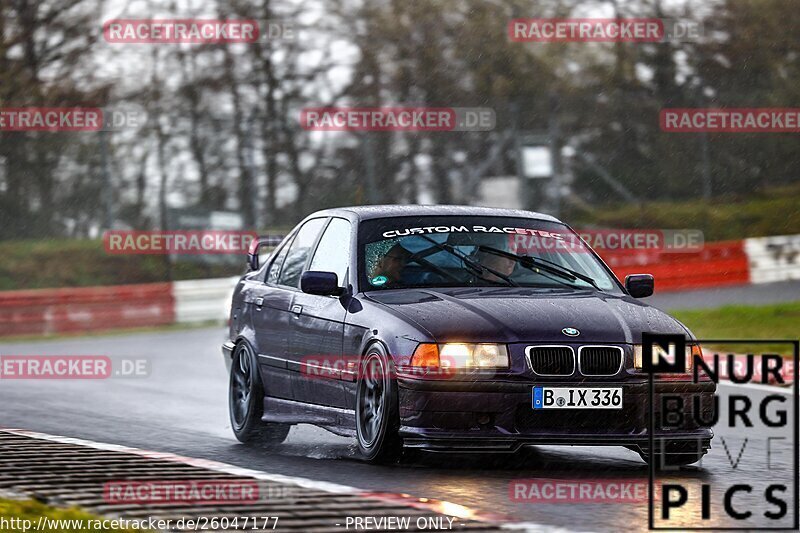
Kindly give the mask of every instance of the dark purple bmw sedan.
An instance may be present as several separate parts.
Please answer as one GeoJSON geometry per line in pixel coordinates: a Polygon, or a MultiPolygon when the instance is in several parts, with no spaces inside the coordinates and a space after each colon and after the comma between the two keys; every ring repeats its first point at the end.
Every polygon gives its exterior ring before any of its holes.
{"type": "Polygon", "coordinates": [[[650,398],[648,376],[642,370],[642,333],[676,334],[685,337],[688,361],[700,353],[693,336],[679,321],[641,301],[653,293],[654,279],[646,274],[628,276],[623,285],[597,255],[567,225],[550,216],[526,211],[454,206],[371,206],[324,210],[308,216],[262,261],[255,245],[248,258],[250,271],[238,282],[232,299],[229,338],[222,347],[230,374],[230,418],[236,438],[281,443],[293,424],[309,423],[356,439],[363,458],[374,462],[396,460],[405,446],[432,451],[476,451],[511,452],[530,444],[625,446],[650,461],[656,451],[675,465],[696,462],[708,450],[713,434],[703,421],[713,409],[714,382],[693,382],[690,375],[655,376],[654,396],[650,398]],[[685,410],[699,416],[684,416],[679,427],[654,424],[660,448],[650,450],[648,429],[651,411],[660,414],[659,395],[686,396],[685,410]]]}

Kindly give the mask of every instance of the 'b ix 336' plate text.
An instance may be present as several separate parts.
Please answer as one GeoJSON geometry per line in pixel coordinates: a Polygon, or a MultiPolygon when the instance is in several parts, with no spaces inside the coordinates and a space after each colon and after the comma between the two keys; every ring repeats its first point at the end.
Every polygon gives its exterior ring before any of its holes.
{"type": "Polygon", "coordinates": [[[535,386],[533,390],[532,405],[534,409],[622,409],[622,387],[547,387],[535,386]]]}

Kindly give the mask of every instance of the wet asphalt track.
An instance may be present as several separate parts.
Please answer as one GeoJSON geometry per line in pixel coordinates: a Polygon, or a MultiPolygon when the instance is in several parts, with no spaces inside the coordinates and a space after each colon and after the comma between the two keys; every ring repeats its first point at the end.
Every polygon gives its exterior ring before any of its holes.
{"type": "MultiPolygon", "coordinates": [[[[227,411],[227,378],[220,351],[224,330],[215,328],[48,341],[0,344],[0,354],[76,354],[147,358],[152,362],[152,374],[146,378],[70,381],[0,380],[0,427],[12,427],[205,458],[271,472],[353,486],[364,490],[397,492],[449,501],[490,513],[499,513],[514,521],[529,521],[577,530],[614,531],[646,528],[647,504],[563,504],[516,503],[508,495],[511,480],[527,478],[618,479],[645,482],[649,470],[635,453],[621,448],[537,447],[515,455],[475,456],[418,455],[395,467],[370,466],[356,460],[353,442],[310,426],[294,426],[286,443],[272,450],[239,444],[230,433],[227,411]]],[[[791,479],[793,451],[781,441],[773,441],[772,471],[766,468],[766,431],[748,430],[749,439],[737,468],[732,468],[720,439],[727,437],[728,451],[735,462],[744,442],[741,431],[718,431],[715,445],[701,467],[688,467],[672,477],[687,484],[712,483],[715,513],[720,511],[721,487],[740,482],[760,487],[777,478],[791,479]]],[[[767,509],[758,487],[750,509],[760,513],[767,509]]],[[[745,392],[755,404],[769,392],[750,389],[745,392]]],[[[792,427],[772,431],[771,435],[792,439],[792,427]]],[[[714,525],[722,525],[716,515],[714,525]]],[[[790,484],[788,497],[792,508],[790,484]]]]}

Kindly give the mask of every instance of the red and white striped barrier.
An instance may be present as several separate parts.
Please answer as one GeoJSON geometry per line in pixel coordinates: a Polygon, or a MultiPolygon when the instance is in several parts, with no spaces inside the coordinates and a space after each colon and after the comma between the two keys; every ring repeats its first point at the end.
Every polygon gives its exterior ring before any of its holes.
{"type": "Polygon", "coordinates": [[[179,282],[79,288],[45,289],[0,292],[0,337],[12,335],[44,335],[166,325],[180,323],[222,322],[227,320],[233,291],[237,278],[229,278],[183,281],[179,282]]]}
{"type": "Polygon", "coordinates": [[[83,332],[123,328],[144,327],[171,324],[175,322],[175,301],[170,283],[144,284],[100,287],[45,289],[0,292],[0,336],[17,335],[43,335],[59,333],[83,332]]]}
{"type": "Polygon", "coordinates": [[[800,234],[790,236],[778,236],[759,238],[752,238],[744,240],[744,246],[749,262],[750,279],[751,283],[766,283],[779,281],[800,280],[800,234]]]}
{"type": "MultiPolygon", "coordinates": [[[[0,291],[0,336],[48,334],[164,325],[174,323],[194,323],[226,320],[232,293],[238,278],[226,278],[103,287],[0,291]]],[[[631,273],[652,273],[656,279],[656,290],[662,292],[800,279],[800,235],[758,238],[705,244],[701,250],[690,252],[627,249],[604,252],[600,254],[620,279],[631,273]]]]}
{"type": "Polygon", "coordinates": [[[726,242],[708,243],[698,251],[688,252],[674,252],[659,250],[645,250],[629,249],[600,252],[601,256],[621,281],[629,274],[642,273],[652,273],[656,280],[656,291],[665,291],[684,290],[718,286],[747,284],[750,280],[749,264],[743,241],[724,241],[726,242]]]}
{"type": "Polygon", "coordinates": [[[733,285],[770,283],[779,281],[800,280],[800,235],[751,238],[738,241],[706,243],[701,250],[690,252],[686,251],[674,252],[659,250],[643,250],[629,249],[604,251],[599,253],[620,279],[632,273],[652,273],[656,279],[657,291],[672,291],[733,285]]]}

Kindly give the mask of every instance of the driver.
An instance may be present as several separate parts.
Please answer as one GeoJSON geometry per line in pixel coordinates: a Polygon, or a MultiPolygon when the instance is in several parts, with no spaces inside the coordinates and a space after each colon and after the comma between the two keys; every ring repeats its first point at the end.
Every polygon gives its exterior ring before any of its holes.
{"type": "MultiPolygon", "coordinates": [[[[514,270],[516,262],[512,259],[488,252],[476,248],[471,257],[478,262],[482,266],[497,272],[506,276],[510,276],[514,270]]],[[[484,274],[485,279],[497,282],[504,282],[503,279],[489,271],[484,274]]]]}
{"type": "Polygon", "coordinates": [[[393,246],[387,251],[385,255],[378,260],[373,277],[373,285],[380,285],[390,287],[402,284],[402,272],[412,255],[412,253],[398,243],[393,246]]]}

